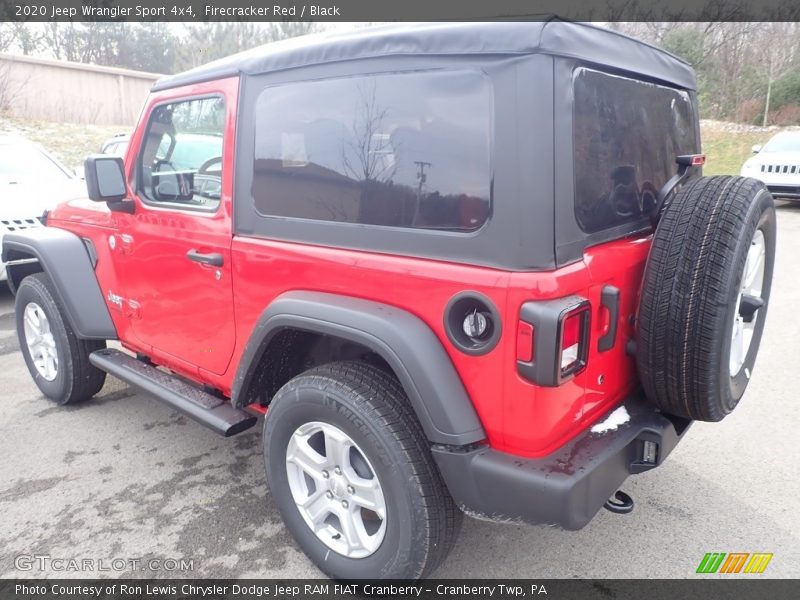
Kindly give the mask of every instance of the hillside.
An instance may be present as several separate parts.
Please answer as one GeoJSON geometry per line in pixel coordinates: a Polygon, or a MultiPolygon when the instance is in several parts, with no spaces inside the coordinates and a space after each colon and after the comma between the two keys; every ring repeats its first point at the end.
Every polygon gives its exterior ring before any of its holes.
{"type": "Polygon", "coordinates": [[[708,158],[704,170],[704,175],[738,174],[744,161],[752,155],[752,145],[763,144],[780,131],[799,128],[764,127],[708,120],[701,120],[701,130],[702,148],[708,158]]]}

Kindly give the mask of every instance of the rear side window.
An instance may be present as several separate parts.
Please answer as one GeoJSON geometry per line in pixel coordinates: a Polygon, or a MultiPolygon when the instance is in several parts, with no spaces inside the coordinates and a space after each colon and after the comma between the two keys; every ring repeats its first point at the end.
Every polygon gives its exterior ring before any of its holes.
{"type": "Polygon", "coordinates": [[[697,146],[693,109],[688,92],[646,82],[608,74],[584,68],[576,69],[574,77],[573,139],[575,184],[575,211],[578,223],[585,232],[594,232],[639,219],[648,214],[655,202],[657,192],[676,171],[675,156],[696,153],[697,146]]]}
{"type": "Polygon", "coordinates": [[[488,218],[491,186],[490,144],[492,115],[492,90],[487,78],[475,71],[433,71],[374,75],[295,83],[266,88],[257,99],[254,172],[252,192],[256,209],[262,215],[407,228],[432,229],[466,232],[478,229],[488,218]]]}

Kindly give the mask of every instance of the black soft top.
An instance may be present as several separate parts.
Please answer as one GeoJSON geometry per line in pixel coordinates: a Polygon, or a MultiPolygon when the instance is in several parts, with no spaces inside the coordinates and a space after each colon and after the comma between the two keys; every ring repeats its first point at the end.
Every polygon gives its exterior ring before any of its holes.
{"type": "Polygon", "coordinates": [[[696,80],[693,70],[687,63],[667,52],[614,31],[593,25],[552,20],[533,22],[436,23],[391,25],[359,29],[342,33],[330,33],[300,37],[269,44],[213,62],[185,72],[160,79],[153,87],[153,91],[243,74],[252,75],[320,64],[379,57],[402,55],[456,56],[461,55],[501,55],[510,56],[540,53],[573,58],[638,74],[685,89],[696,90],[696,80]]]}

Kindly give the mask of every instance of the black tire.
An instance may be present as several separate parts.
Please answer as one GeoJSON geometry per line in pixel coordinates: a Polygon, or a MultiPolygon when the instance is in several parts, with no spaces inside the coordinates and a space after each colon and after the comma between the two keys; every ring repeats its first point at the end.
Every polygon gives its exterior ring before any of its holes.
{"type": "Polygon", "coordinates": [[[764,326],[769,299],[774,264],[776,224],[773,198],[761,182],[750,178],[724,176],[696,178],[678,192],[658,224],[646,266],[637,320],[637,363],[640,378],[648,398],[664,412],[701,421],[720,421],[735,408],[743,394],[752,373],[764,326]],[[731,364],[731,342],[746,260],[758,230],[763,236],[765,254],[761,298],[764,304],[754,313],[752,341],[737,372],[738,359],[731,364]]]}
{"type": "Polygon", "coordinates": [[[28,369],[36,384],[44,395],[59,405],[71,404],[88,399],[101,390],[104,384],[106,374],[89,363],[89,353],[107,346],[104,341],[78,339],[68,321],[64,316],[64,312],[50,278],[44,273],[37,273],[24,278],[16,292],[15,307],[17,334],[21,351],[28,369]],[[49,380],[42,375],[35,365],[27,344],[24,322],[25,309],[31,302],[39,306],[46,316],[54,342],[58,362],[55,379],[49,380]]]}
{"type": "Polygon", "coordinates": [[[413,579],[427,576],[441,563],[450,551],[457,536],[463,516],[448,493],[430,453],[429,445],[398,381],[391,375],[374,366],[359,362],[337,362],[312,369],[291,380],[279,390],[270,404],[264,427],[264,451],[268,483],[275,502],[289,530],[301,548],[324,573],[335,579],[413,579]],[[351,558],[332,550],[320,540],[303,519],[292,496],[286,462],[289,440],[299,427],[310,422],[330,424],[347,434],[360,448],[377,475],[386,501],[386,523],[383,541],[374,553],[362,558],[351,558]]]}

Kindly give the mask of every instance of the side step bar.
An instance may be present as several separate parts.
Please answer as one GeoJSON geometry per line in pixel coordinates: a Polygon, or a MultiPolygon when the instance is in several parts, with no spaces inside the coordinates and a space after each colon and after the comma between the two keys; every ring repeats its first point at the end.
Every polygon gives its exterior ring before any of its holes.
{"type": "Polygon", "coordinates": [[[228,402],[191,385],[178,377],[165,372],[132,357],[116,349],[101,349],[90,354],[90,362],[96,367],[148,393],[212,430],[226,437],[237,434],[255,425],[257,417],[245,411],[235,408],[228,402]]]}

